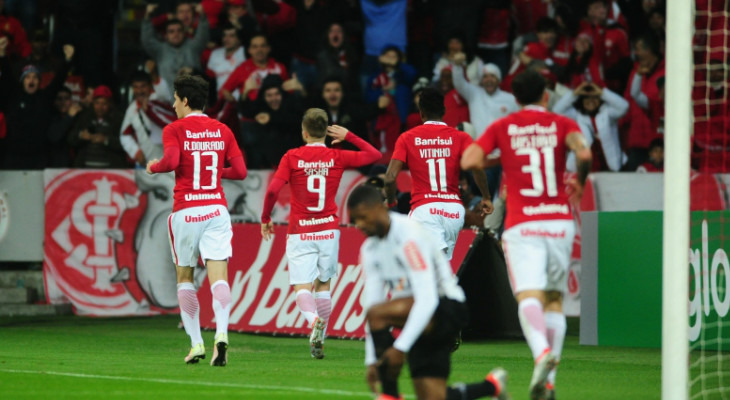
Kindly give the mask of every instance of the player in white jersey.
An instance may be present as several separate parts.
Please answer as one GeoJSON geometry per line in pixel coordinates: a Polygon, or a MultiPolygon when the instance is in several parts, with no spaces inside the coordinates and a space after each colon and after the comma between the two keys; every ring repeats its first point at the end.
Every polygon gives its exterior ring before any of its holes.
{"type": "Polygon", "coordinates": [[[468,312],[465,302],[466,298],[443,253],[419,223],[399,214],[389,212],[379,191],[371,186],[360,186],[351,193],[347,202],[350,216],[355,225],[369,237],[362,246],[360,255],[365,275],[365,309],[367,313],[368,333],[366,339],[367,380],[372,391],[377,392],[377,380],[381,381],[382,391],[379,400],[400,399],[397,382],[406,354],[417,398],[457,400],[494,396],[501,400],[509,398],[506,389],[506,372],[500,368],[491,371],[483,381],[450,387],[446,385],[450,370],[450,356],[455,336],[468,321],[468,312]],[[402,328],[400,336],[394,341],[390,328],[402,328]]]}

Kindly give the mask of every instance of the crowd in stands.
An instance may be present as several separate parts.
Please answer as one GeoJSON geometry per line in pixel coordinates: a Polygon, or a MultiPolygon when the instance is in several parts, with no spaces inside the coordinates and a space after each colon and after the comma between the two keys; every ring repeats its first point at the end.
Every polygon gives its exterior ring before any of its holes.
{"type": "MultiPolygon", "coordinates": [[[[663,0],[253,0],[151,1],[135,15],[139,25],[137,67],[129,77],[115,74],[115,24],[126,1],[62,0],[0,0],[0,165],[3,169],[82,168],[137,168],[162,155],[161,129],[174,119],[172,83],[181,72],[204,75],[212,85],[207,113],[227,124],[236,135],[249,168],[274,168],[286,150],[301,144],[301,115],[309,106],[325,109],[331,122],[344,126],[371,143],[384,154],[377,164],[387,164],[398,134],[421,123],[414,106],[420,90],[431,85],[445,94],[446,123],[479,137],[490,123],[520,108],[509,91],[513,76],[526,69],[538,70],[549,83],[549,109],[577,120],[594,153],[593,171],[661,171],[663,158],[665,7],[663,0]]],[[[728,172],[728,126],[726,24],[725,2],[697,1],[695,57],[693,168],[707,172],[728,172]]]]}

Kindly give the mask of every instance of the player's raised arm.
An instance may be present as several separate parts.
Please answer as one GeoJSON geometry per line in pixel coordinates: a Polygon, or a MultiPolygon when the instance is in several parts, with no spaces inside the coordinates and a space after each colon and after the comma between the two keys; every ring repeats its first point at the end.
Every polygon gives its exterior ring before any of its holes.
{"type": "Polygon", "coordinates": [[[381,157],[381,153],[377,149],[354,133],[341,126],[336,125],[332,125],[327,128],[327,135],[333,138],[332,144],[336,144],[344,141],[348,141],[354,145],[360,150],[359,152],[351,151],[346,152],[347,156],[342,159],[347,162],[347,166],[358,167],[373,163],[381,157]]]}
{"type": "Polygon", "coordinates": [[[577,201],[581,198],[584,185],[591,168],[592,162],[592,154],[583,135],[580,131],[571,131],[566,137],[566,146],[575,153],[577,165],[577,180],[572,180],[568,183],[574,190],[571,196],[571,201],[577,201]]]}

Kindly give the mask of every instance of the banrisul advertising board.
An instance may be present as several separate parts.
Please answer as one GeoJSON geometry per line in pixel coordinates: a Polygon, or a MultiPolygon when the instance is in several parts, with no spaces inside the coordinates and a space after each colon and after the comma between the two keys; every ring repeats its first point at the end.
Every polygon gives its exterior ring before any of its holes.
{"type": "MultiPolygon", "coordinates": [[[[730,331],[730,291],[728,291],[728,277],[730,277],[730,263],[727,252],[730,241],[730,212],[693,212],[692,216],[690,258],[690,277],[689,336],[691,344],[701,346],[707,349],[719,349],[722,345],[722,337],[727,338],[730,331]]],[[[730,345],[726,344],[722,350],[728,350],[730,345]]]]}

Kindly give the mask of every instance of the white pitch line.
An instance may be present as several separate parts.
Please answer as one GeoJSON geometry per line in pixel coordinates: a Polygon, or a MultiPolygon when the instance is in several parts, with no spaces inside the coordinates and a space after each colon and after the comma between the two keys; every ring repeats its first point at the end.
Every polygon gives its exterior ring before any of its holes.
{"type": "Polygon", "coordinates": [[[195,381],[168,379],[128,377],[120,376],[113,376],[77,373],[50,371],[17,370],[15,369],[0,369],[0,372],[23,374],[51,375],[82,378],[101,379],[127,381],[136,381],[157,383],[220,387],[225,387],[251,389],[265,390],[286,391],[327,394],[343,396],[373,397],[373,394],[368,392],[356,392],[340,390],[326,389],[318,389],[306,387],[288,386],[260,385],[253,384],[219,383],[204,381],[195,381]]]}

